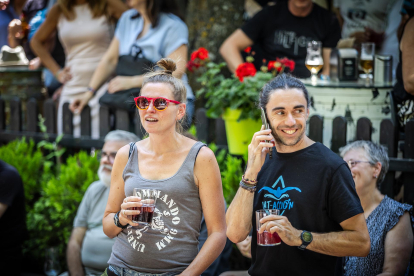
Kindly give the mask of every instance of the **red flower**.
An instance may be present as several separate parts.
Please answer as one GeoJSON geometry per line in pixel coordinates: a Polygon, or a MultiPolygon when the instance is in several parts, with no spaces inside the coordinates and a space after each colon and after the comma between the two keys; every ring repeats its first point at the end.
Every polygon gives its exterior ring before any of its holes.
{"type": "Polygon", "coordinates": [[[198,50],[194,51],[191,55],[191,61],[193,61],[197,59],[204,60],[208,58],[208,55],[209,53],[205,48],[201,47],[198,50]]]}
{"type": "Polygon", "coordinates": [[[189,60],[187,64],[187,68],[190,72],[194,72],[194,70],[199,68],[202,65],[198,63],[191,60],[190,61],[189,60]]]}
{"type": "Polygon", "coordinates": [[[295,62],[292,60],[286,58],[280,59],[277,58],[276,62],[277,61],[278,61],[286,67],[284,68],[289,68],[291,73],[294,70],[295,66],[295,62]]]}
{"type": "Polygon", "coordinates": [[[251,51],[251,47],[250,46],[245,49],[244,50],[245,53],[250,53],[251,51]]]}
{"type": "Polygon", "coordinates": [[[282,67],[281,65],[282,65],[280,61],[276,60],[277,61],[269,61],[268,63],[268,67],[267,67],[269,72],[270,72],[275,69],[276,69],[278,73],[281,71],[282,67]]]}
{"type": "Polygon", "coordinates": [[[239,79],[242,83],[243,81],[244,77],[253,76],[256,74],[256,70],[253,64],[251,63],[246,62],[239,65],[236,70],[236,75],[239,79]]]}

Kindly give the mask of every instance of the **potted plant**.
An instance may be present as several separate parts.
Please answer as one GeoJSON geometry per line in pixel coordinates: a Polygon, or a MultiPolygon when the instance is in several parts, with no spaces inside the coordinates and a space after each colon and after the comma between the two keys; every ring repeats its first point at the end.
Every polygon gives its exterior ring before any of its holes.
{"type": "Polygon", "coordinates": [[[259,92],[265,84],[278,74],[287,70],[292,71],[296,63],[285,58],[266,62],[265,59],[260,71],[257,72],[252,62],[254,61],[253,54],[250,47],[244,50],[248,55],[245,63],[240,64],[236,70],[235,74],[228,78],[223,75],[222,71],[226,66],[226,62],[218,63],[212,62],[208,56],[208,51],[204,48],[200,48],[192,53],[186,68],[191,72],[202,69],[201,75],[196,79],[202,86],[196,93],[197,97],[202,96],[206,99],[207,117],[214,118],[222,117],[225,122],[226,132],[230,154],[244,155],[254,133],[261,128],[260,111],[257,107],[259,92]]]}

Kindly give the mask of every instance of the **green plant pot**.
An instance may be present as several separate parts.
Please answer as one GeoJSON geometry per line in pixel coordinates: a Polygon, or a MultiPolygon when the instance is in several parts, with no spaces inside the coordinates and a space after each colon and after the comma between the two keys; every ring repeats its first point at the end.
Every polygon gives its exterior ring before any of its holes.
{"type": "Polygon", "coordinates": [[[259,131],[261,127],[261,120],[256,120],[248,119],[237,121],[240,115],[241,110],[227,108],[222,116],[225,123],[228,147],[231,154],[238,155],[244,155],[247,151],[249,145],[255,132],[259,131]]]}

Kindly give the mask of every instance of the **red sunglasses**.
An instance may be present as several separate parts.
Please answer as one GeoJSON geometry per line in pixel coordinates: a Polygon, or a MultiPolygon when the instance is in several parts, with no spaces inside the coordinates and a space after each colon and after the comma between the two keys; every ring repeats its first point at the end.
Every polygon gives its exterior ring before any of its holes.
{"type": "Polygon", "coordinates": [[[175,101],[160,97],[154,98],[147,97],[143,96],[139,96],[139,97],[134,98],[134,100],[138,109],[143,110],[147,110],[149,106],[151,101],[153,102],[153,105],[155,109],[159,111],[163,111],[168,107],[168,103],[170,102],[176,104],[181,104],[181,102],[175,101]]]}

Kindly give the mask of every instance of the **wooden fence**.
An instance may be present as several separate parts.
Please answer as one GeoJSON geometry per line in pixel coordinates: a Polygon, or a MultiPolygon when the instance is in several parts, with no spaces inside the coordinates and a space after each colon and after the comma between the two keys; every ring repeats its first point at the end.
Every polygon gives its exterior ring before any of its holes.
{"type": "MultiPolygon", "coordinates": [[[[16,97],[7,102],[0,98],[0,143],[5,143],[23,137],[31,138],[36,142],[44,140],[44,134],[39,131],[38,118],[39,113],[45,118],[45,124],[50,141],[54,141],[57,137],[56,122],[56,110],[55,103],[50,99],[41,102],[33,98],[23,103],[20,98],[16,97]]],[[[408,121],[404,137],[399,137],[398,130],[391,119],[384,119],[380,126],[380,143],[388,148],[390,163],[389,171],[380,190],[392,198],[396,194],[395,187],[404,186],[404,201],[414,204],[414,120],[408,121]],[[399,147],[403,153],[403,158],[397,158],[399,147]],[[397,179],[396,172],[403,172],[404,177],[397,179]]],[[[91,139],[91,120],[89,107],[85,107],[81,114],[81,137],[75,139],[73,132],[72,114],[66,103],[63,107],[64,135],[60,145],[68,148],[81,149],[102,148],[104,136],[113,129],[118,129],[132,131],[142,138],[145,132],[138,120],[131,121],[129,114],[123,110],[111,110],[104,106],[100,106],[100,139],[91,139]]],[[[207,143],[214,142],[221,148],[227,148],[227,143],[224,123],[223,119],[211,119],[206,116],[205,108],[196,109],[195,120],[198,139],[207,143]]],[[[345,117],[339,116],[333,120],[331,148],[334,152],[338,152],[340,147],[346,145],[347,123],[345,117]]],[[[312,140],[323,143],[323,135],[324,119],[318,115],[314,115],[309,119],[308,134],[312,140]]],[[[371,141],[372,125],[369,118],[359,118],[356,125],[356,139],[371,141]]]]}

